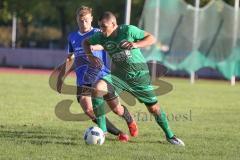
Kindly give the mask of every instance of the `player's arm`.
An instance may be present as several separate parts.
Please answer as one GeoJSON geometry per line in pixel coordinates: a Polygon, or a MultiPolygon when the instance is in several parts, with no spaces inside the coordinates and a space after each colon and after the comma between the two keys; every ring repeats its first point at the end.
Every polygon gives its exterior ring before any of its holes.
{"type": "Polygon", "coordinates": [[[91,46],[93,45],[99,45],[97,44],[93,44],[91,45],[90,41],[89,39],[85,39],[83,42],[83,46],[85,53],[92,64],[96,65],[94,66],[100,68],[102,65],[101,60],[94,56],[92,52],[91,46]]]}
{"type": "Polygon", "coordinates": [[[135,42],[131,42],[127,41],[123,43],[121,47],[129,50],[136,48],[143,48],[151,45],[155,43],[156,41],[153,35],[147,32],[144,32],[144,37],[141,39],[135,42]]]}
{"type": "Polygon", "coordinates": [[[156,40],[153,35],[147,32],[144,32],[144,38],[135,42],[132,42],[131,46],[133,47],[131,48],[143,48],[151,45],[155,43],[156,41],[156,40]]]}
{"type": "Polygon", "coordinates": [[[126,25],[126,32],[129,36],[133,38],[135,40],[132,42],[128,41],[122,44],[122,47],[129,50],[135,48],[143,48],[151,45],[155,43],[156,41],[156,40],[153,35],[137,27],[132,25],[128,25],[127,27],[126,25]]]}
{"type": "Polygon", "coordinates": [[[61,92],[61,91],[63,83],[64,78],[67,74],[71,68],[73,64],[74,56],[74,54],[73,53],[69,53],[64,63],[64,64],[61,65],[58,76],[57,81],[57,90],[60,94],[61,92]]]}
{"type": "Polygon", "coordinates": [[[95,51],[104,50],[103,46],[98,44],[94,45],[92,45],[90,46],[91,50],[91,51],[95,51]]]}

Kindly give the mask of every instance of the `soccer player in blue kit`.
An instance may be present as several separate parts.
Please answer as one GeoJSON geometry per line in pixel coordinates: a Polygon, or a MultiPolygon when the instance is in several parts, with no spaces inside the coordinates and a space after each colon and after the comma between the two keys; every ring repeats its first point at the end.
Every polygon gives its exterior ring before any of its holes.
{"type": "MultiPolygon", "coordinates": [[[[96,111],[99,112],[103,112],[101,108],[96,108],[96,104],[92,103],[91,95],[94,88],[93,87],[94,83],[100,78],[108,74],[109,74],[110,70],[105,66],[109,66],[109,62],[106,54],[103,50],[103,46],[97,45],[91,46],[94,56],[95,56],[102,60],[104,64],[101,69],[97,69],[96,67],[92,66],[87,57],[82,46],[82,42],[87,38],[91,36],[95,33],[100,31],[100,30],[91,26],[92,18],[93,20],[92,13],[92,9],[86,6],[82,6],[77,9],[76,15],[76,19],[78,24],[79,30],[75,32],[70,33],[68,39],[68,55],[66,61],[66,66],[72,64],[74,65],[77,79],[77,87],[78,85],[77,94],[77,99],[86,114],[105,132],[109,131],[108,132],[114,135],[118,136],[118,140],[126,143],[129,139],[128,135],[124,133],[118,129],[106,118],[104,114],[100,116],[95,116],[96,113],[94,114],[95,109],[101,111],[96,111]]],[[[125,106],[121,105],[113,108],[117,108],[114,112],[122,112],[122,117],[126,120],[131,136],[137,136],[138,132],[137,124],[132,117],[125,106]]],[[[112,97],[106,97],[105,100],[107,101],[117,97],[116,95],[112,95],[112,97]]],[[[104,99],[100,99],[97,103],[98,105],[104,103],[104,99]]],[[[62,85],[62,83],[57,85],[62,85]]],[[[113,105],[112,103],[108,105],[113,105]]]]}

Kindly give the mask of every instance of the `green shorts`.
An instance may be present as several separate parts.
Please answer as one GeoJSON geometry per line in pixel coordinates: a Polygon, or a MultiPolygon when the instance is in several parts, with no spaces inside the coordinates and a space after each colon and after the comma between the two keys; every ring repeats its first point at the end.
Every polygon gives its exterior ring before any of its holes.
{"type": "Polygon", "coordinates": [[[133,95],[135,97],[139,100],[139,102],[146,104],[147,106],[149,105],[156,104],[157,102],[157,98],[155,94],[153,86],[150,83],[150,78],[148,82],[134,79],[124,81],[116,76],[110,74],[101,78],[115,88],[111,91],[117,93],[111,93],[116,95],[117,94],[119,95],[121,92],[126,91],[133,95]]]}

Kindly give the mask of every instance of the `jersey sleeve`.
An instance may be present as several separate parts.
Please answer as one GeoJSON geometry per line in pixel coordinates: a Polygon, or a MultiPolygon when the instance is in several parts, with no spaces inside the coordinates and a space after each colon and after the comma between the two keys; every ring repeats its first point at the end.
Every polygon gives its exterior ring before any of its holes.
{"type": "Polygon", "coordinates": [[[137,27],[132,25],[129,25],[128,28],[128,32],[132,38],[136,40],[140,40],[144,38],[144,35],[145,31],[140,29],[140,28],[137,27]]]}
{"type": "Polygon", "coordinates": [[[72,44],[70,39],[70,35],[68,38],[67,54],[72,54],[74,52],[72,44]]]}
{"type": "Polygon", "coordinates": [[[88,38],[88,42],[92,45],[101,44],[101,41],[99,32],[96,32],[98,33],[94,33],[91,37],[88,38]]]}

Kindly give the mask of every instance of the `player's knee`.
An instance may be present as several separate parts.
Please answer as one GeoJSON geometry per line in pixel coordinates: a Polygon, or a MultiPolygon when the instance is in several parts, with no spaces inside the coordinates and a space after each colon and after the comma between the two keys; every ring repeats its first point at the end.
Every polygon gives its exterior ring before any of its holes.
{"type": "Polygon", "coordinates": [[[94,93],[93,91],[94,96],[100,96],[100,97],[106,94],[106,89],[107,91],[105,83],[103,82],[105,81],[101,81],[97,83],[94,87],[94,93]]]}
{"type": "Polygon", "coordinates": [[[79,96],[78,98],[79,102],[83,102],[87,100],[88,99],[84,96],[79,96]]]}
{"type": "Polygon", "coordinates": [[[87,114],[93,114],[93,109],[87,108],[83,111],[87,114]]]}
{"type": "Polygon", "coordinates": [[[153,106],[148,107],[149,112],[153,114],[155,114],[159,113],[159,109],[160,110],[158,106],[155,105],[153,106]]]}
{"type": "Polygon", "coordinates": [[[80,106],[84,106],[84,108],[90,106],[92,104],[91,97],[87,96],[78,96],[78,102],[82,105],[80,106]]]}
{"type": "Polygon", "coordinates": [[[121,107],[114,107],[112,110],[115,114],[120,115],[121,115],[122,111],[121,107]]]}

